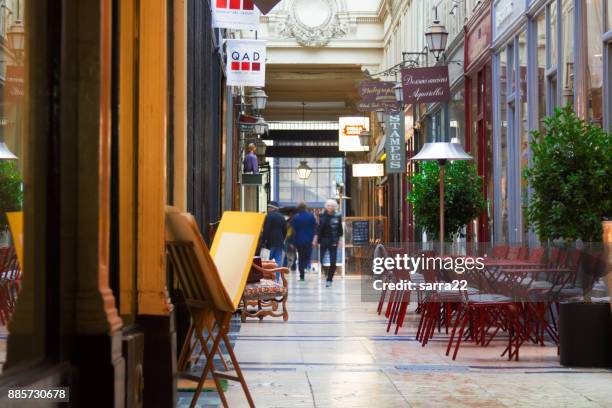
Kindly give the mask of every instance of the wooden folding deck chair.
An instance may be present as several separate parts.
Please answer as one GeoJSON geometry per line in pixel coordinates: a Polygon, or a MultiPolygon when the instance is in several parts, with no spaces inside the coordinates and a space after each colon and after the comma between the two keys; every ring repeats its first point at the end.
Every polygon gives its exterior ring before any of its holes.
{"type": "Polygon", "coordinates": [[[188,335],[180,355],[179,368],[184,369],[193,349],[191,339],[193,334],[205,359],[205,366],[200,376],[182,372],[178,376],[196,381],[197,385],[190,406],[195,407],[208,374],[212,375],[217,390],[224,406],[228,405],[220,380],[225,379],[240,382],[250,407],[254,407],[254,403],[228,337],[229,325],[232,314],[238,307],[255,251],[264,218],[263,214],[249,213],[226,212],[223,217],[210,252],[203,240],[194,218],[189,214],[180,212],[169,206],[166,211],[166,243],[168,258],[183,290],[186,302],[191,315],[191,323],[188,335]],[[216,370],[213,363],[215,354],[220,353],[221,340],[224,343],[236,375],[216,370]],[[204,330],[209,334],[204,337],[204,330]]]}

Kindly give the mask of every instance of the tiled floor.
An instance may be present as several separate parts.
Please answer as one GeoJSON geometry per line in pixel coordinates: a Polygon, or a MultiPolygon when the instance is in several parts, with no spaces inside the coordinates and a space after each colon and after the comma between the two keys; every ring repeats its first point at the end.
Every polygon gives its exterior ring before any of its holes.
{"type": "MultiPolygon", "coordinates": [[[[236,351],[257,407],[349,407],[353,408],[414,407],[612,407],[612,371],[592,369],[569,369],[559,365],[555,346],[523,346],[520,362],[509,362],[500,356],[504,347],[500,343],[484,348],[468,345],[462,347],[456,362],[444,355],[447,335],[438,333],[424,349],[414,338],[418,315],[410,311],[404,328],[396,335],[386,334],[386,319],[376,314],[376,304],[361,302],[359,281],[355,279],[337,279],[332,288],[327,288],[317,275],[309,275],[305,282],[299,282],[292,276],[289,301],[290,317],[288,322],[267,318],[261,322],[253,320],[241,325],[239,332],[235,333],[236,351]]],[[[240,385],[230,383],[227,395],[231,407],[247,407],[240,385]]],[[[219,401],[213,393],[204,393],[201,406],[216,406],[219,401]]],[[[190,400],[189,393],[180,395],[180,407],[190,400]]]]}

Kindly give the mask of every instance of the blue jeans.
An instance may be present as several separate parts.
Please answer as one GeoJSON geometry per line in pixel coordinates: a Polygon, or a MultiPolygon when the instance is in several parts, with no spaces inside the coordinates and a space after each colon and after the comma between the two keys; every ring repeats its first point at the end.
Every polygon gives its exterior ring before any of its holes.
{"type": "MultiPolygon", "coordinates": [[[[270,250],[270,259],[275,261],[278,267],[282,266],[281,263],[282,262],[283,248],[281,247],[271,247],[270,250]]],[[[280,282],[280,272],[276,272],[276,280],[280,282]]]]}
{"type": "Polygon", "coordinates": [[[306,266],[310,264],[310,260],[312,252],[312,244],[307,244],[297,246],[298,256],[298,262],[300,278],[304,278],[305,274],[305,270],[306,266]]]}

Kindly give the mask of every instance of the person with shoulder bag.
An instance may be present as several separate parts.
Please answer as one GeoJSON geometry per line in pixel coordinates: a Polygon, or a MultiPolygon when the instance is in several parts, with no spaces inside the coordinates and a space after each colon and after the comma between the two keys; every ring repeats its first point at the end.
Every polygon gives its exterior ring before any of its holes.
{"type": "Polygon", "coordinates": [[[320,246],[320,255],[321,261],[324,257],[326,252],[329,251],[330,265],[327,276],[326,287],[331,287],[336,268],[338,243],[343,234],[342,216],[337,212],[338,206],[337,200],[329,199],[325,205],[325,212],[320,215],[317,235],[314,239],[313,244],[316,247],[317,241],[320,246]]]}

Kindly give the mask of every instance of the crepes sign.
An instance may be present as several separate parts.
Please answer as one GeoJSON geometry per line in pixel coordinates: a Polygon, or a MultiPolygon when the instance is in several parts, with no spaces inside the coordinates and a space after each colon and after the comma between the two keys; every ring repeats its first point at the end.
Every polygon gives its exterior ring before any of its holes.
{"type": "Polygon", "coordinates": [[[434,102],[444,102],[450,100],[449,74],[448,76],[448,66],[436,66],[438,67],[416,68],[405,68],[401,70],[402,83],[404,99],[404,104],[410,104],[434,102]]]}

